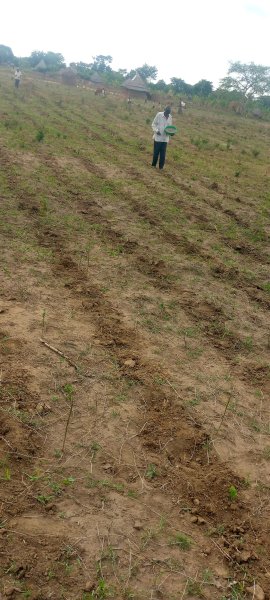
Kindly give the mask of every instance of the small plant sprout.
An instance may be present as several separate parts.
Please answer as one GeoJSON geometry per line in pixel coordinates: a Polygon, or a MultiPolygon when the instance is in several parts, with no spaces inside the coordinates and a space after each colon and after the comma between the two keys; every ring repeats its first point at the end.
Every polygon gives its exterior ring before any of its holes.
{"type": "Polygon", "coordinates": [[[39,129],[36,135],[36,141],[40,142],[43,141],[43,140],[45,136],[44,130],[40,129],[39,129]]]}
{"type": "Polygon", "coordinates": [[[48,206],[48,202],[47,198],[42,198],[40,201],[40,212],[41,216],[46,217],[46,216],[48,213],[49,208],[48,206]]]}
{"type": "Polygon", "coordinates": [[[9,468],[7,466],[5,469],[4,479],[7,481],[10,481],[11,479],[11,472],[9,468]]]}
{"type": "Polygon", "coordinates": [[[238,492],[235,486],[233,485],[232,484],[229,488],[228,493],[229,493],[229,497],[231,501],[235,501],[236,500],[238,496],[238,492]]]}
{"type": "Polygon", "coordinates": [[[45,495],[41,494],[36,497],[36,498],[39,503],[44,505],[48,504],[48,502],[54,497],[50,495],[45,495]]]}
{"type": "Polygon", "coordinates": [[[156,465],[155,465],[151,463],[147,467],[145,476],[149,479],[155,479],[153,478],[157,477],[157,470],[156,465]]]}
{"type": "Polygon", "coordinates": [[[201,584],[194,579],[189,579],[186,586],[186,594],[189,596],[194,596],[196,593],[196,597],[201,598],[203,598],[204,597],[202,588],[201,584]]]}
{"type": "Polygon", "coordinates": [[[176,533],[172,539],[171,537],[170,544],[172,546],[176,546],[182,550],[186,551],[190,549],[192,544],[190,538],[184,534],[178,533],[177,534],[176,533]]]}

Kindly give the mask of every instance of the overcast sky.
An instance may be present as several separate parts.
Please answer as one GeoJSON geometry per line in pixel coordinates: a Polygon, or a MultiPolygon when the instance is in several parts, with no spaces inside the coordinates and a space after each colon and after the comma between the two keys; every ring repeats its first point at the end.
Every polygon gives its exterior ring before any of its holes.
{"type": "Polygon", "coordinates": [[[1,0],[0,43],[10,46],[16,56],[28,56],[34,50],[61,52],[67,63],[74,61],[91,62],[94,55],[101,54],[110,54],[113,58],[113,68],[134,68],[140,66],[145,62],[158,67],[158,77],[169,81],[171,77],[180,77],[192,84],[203,78],[207,79],[218,85],[219,79],[226,75],[229,61],[253,62],[270,66],[270,47],[269,43],[270,21],[270,0],[172,0],[168,3],[164,0],[73,0],[47,0],[43,3],[32,0],[15,0],[8,2],[1,0]]]}

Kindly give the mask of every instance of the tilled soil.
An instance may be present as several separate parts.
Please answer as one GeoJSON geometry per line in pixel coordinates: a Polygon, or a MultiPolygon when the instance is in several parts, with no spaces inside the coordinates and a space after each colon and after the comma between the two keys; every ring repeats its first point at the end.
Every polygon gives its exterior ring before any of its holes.
{"type": "MultiPolygon", "coordinates": [[[[138,127],[138,139],[130,139],[129,119],[138,125],[149,109],[136,107],[126,121],[120,121],[116,109],[121,99],[94,99],[78,90],[50,89],[45,83],[34,81],[21,97],[13,97],[3,73],[4,91],[1,109],[6,120],[20,108],[22,131],[4,125],[1,129],[1,256],[0,363],[1,589],[3,598],[19,598],[87,600],[93,598],[202,598],[232,600],[256,597],[258,587],[270,599],[269,528],[269,292],[266,284],[269,265],[267,228],[251,228],[257,217],[255,190],[262,195],[259,182],[261,171],[266,170],[267,159],[239,190],[224,172],[221,157],[213,156],[220,177],[214,186],[201,171],[196,181],[188,177],[190,144],[184,139],[183,173],[176,158],[161,175],[148,167],[147,135],[138,127]],[[40,105],[44,114],[45,138],[42,144],[32,140],[39,122],[40,105]],[[111,129],[112,118],[119,133],[111,129]]],[[[199,156],[195,148],[189,161],[199,173],[199,156]]],[[[192,128],[198,117],[195,108],[186,126],[192,128]]],[[[221,115],[217,131],[231,123],[221,115]]],[[[240,140],[248,124],[240,124],[240,140]]],[[[211,114],[204,127],[212,128],[211,114]]]]}

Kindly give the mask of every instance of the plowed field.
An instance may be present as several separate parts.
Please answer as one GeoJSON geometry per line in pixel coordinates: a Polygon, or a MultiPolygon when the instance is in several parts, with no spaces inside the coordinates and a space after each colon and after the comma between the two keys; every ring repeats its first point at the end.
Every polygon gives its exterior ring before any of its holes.
{"type": "Polygon", "coordinates": [[[139,599],[237,600],[270,598],[269,494],[270,490],[270,326],[269,227],[270,207],[270,124],[190,105],[184,115],[173,116],[179,133],[169,144],[165,171],[151,169],[152,138],[151,123],[159,107],[137,102],[130,109],[119,95],[97,98],[91,90],[71,88],[25,76],[20,89],[15,91],[9,74],[3,68],[0,72],[0,450],[0,570],[2,598],[42,600],[139,599]]]}

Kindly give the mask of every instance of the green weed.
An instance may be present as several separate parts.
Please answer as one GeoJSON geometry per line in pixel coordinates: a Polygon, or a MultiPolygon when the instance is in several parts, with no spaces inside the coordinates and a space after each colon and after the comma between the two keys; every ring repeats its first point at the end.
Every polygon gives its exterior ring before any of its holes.
{"type": "Polygon", "coordinates": [[[185,551],[190,550],[192,543],[190,539],[186,535],[179,533],[177,533],[171,538],[170,542],[169,542],[171,546],[176,546],[182,550],[184,550],[185,551]]]}
{"type": "Polygon", "coordinates": [[[264,448],[263,452],[263,456],[265,460],[270,461],[270,446],[268,446],[264,448]]]}
{"type": "Polygon", "coordinates": [[[4,473],[4,477],[5,481],[10,481],[11,479],[11,472],[9,468],[7,467],[6,466],[4,473]]]}
{"type": "Polygon", "coordinates": [[[44,140],[45,134],[44,130],[42,129],[38,130],[38,131],[36,135],[36,141],[40,142],[44,140]]]}
{"type": "Polygon", "coordinates": [[[186,593],[188,596],[192,596],[196,594],[198,598],[202,598],[203,596],[203,592],[201,584],[192,579],[189,579],[187,583],[186,589],[186,593]]]}
{"type": "Polygon", "coordinates": [[[101,578],[98,583],[97,587],[96,588],[91,594],[89,598],[95,600],[105,600],[114,596],[112,589],[108,586],[103,578],[101,578]]]}
{"type": "Polygon", "coordinates": [[[236,500],[238,496],[238,492],[235,486],[231,485],[229,488],[228,492],[230,500],[233,501],[235,501],[236,500]]]}
{"type": "Polygon", "coordinates": [[[36,498],[39,503],[45,505],[49,503],[53,498],[53,496],[51,495],[46,495],[40,494],[42,495],[38,495],[36,498]]]}
{"type": "Polygon", "coordinates": [[[157,469],[156,465],[150,463],[147,467],[145,475],[148,479],[153,479],[158,476],[157,469]]]}

